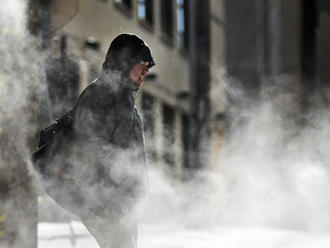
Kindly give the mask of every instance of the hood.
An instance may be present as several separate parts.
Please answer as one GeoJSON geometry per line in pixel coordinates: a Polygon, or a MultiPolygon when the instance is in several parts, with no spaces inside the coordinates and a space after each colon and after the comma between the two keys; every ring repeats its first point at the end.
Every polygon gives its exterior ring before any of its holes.
{"type": "Polygon", "coordinates": [[[133,66],[138,63],[142,61],[149,62],[148,69],[155,65],[151,52],[148,46],[142,39],[135,35],[131,34],[121,34],[114,39],[111,43],[104,62],[102,68],[104,72],[109,73],[107,72],[115,73],[120,76],[120,84],[124,87],[134,91],[139,89],[129,78],[129,73],[133,66]]]}

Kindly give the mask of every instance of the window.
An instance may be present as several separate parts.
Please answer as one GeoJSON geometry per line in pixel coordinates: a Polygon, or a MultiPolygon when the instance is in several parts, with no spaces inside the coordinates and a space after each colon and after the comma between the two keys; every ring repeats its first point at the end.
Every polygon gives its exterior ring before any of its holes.
{"type": "Polygon", "coordinates": [[[174,167],[175,163],[175,159],[174,154],[175,154],[174,147],[175,136],[174,129],[174,119],[175,115],[174,110],[173,108],[167,105],[163,105],[162,114],[163,112],[164,136],[164,151],[163,156],[165,163],[172,167],[174,167]]]}
{"type": "Polygon", "coordinates": [[[161,11],[160,9],[161,17],[161,27],[162,35],[167,39],[172,39],[173,37],[173,7],[172,5],[173,1],[171,0],[161,0],[161,11]]]}
{"type": "Polygon", "coordinates": [[[189,168],[189,133],[190,127],[189,123],[189,118],[188,116],[184,114],[181,118],[182,128],[182,136],[183,152],[182,150],[183,156],[183,167],[185,168],[189,168]]]}
{"type": "Polygon", "coordinates": [[[153,0],[138,0],[138,7],[137,5],[138,16],[139,20],[150,26],[152,26],[153,22],[153,0]]]}
{"type": "Polygon", "coordinates": [[[302,59],[302,75],[305,80],[309,84],[313,79],[315,75],[315,50],[316,44],[315,46],[316,40],[316,32],[318,23],[317,3],[313,1],[302,0],[302,30],[301,46],[302,50],[301,49],[302,59]]]}
{"type": "Polygon", "coordinates": [[[148,157],[150,154],[150,158],[155,161],[156,155],[155,149],[154,134],[154,98],[150,95],[144,92],[143,91],[141,105],[144,124],[145,133],[146,139],[146,150],[148,157]]]}
{"type": "Polygon", "coordinates": [[[177,29],[178,35],[177,40],[179,48],[186,49],[190,48],[189,47],[189,35],[188,37],[189,31],[189,23],[188,0],[177,0],[177,29]]]}
{"type": "Polygon", "coordinates": [[[115,0],[115,5],[125,13],[131,15],[132,5],[132,1],[130,0],[115,0]]]}

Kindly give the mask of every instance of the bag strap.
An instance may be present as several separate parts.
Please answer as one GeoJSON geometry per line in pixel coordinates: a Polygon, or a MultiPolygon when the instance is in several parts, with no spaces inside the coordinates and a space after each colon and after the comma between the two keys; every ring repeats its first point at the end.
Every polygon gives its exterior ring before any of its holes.
{"type": "Polygon", "coordinates": [[[75,115],[81,98],[84,93],[85,92],[82,92],[79,97],[76,103],[72,109],[63,115],[63,116],[56,120],[57,121],[63,119],[64,122],[62,123],[65,125],[69,124],[69,123],[74,121],[75,119],[75,115]]]}

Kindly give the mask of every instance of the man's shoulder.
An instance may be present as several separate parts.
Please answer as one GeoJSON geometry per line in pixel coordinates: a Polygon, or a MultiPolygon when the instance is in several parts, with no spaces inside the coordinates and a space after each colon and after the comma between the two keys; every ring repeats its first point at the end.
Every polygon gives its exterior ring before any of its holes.
{"type": "Polygon", "coordinates": [[[89,98],[93,98],[95,100],[99,99],[103,99],[106,97],[110,97],[111,93],[108,91],[104,89],[102,82],[99,78],[97,78],[88,85],[82,92],[80,97],[83,99],[89,98]]]}
{"type": "Polygon", "coordinates": [[[80,101],[86,103],[90,104],[90,105],[102,107],[116,104],[116,100],[117,98],[115,93],[112,89],[101,80],[100,79],[96,79],[85,88],[80,97],[80,101]]]}
{"type": "Polygon", "coordinates": [[[85,98],[90,95],[96,91],[96,86],[97,88],[95,81],[94,81],[88,85],[80,94],[80,97],[79,97],[81,101],[84,97],[85,98]]]}

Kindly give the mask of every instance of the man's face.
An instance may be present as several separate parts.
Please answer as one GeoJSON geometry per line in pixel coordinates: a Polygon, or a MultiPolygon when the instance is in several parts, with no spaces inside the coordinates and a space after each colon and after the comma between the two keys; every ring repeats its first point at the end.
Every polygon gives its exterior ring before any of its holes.
{"type": "Polygon", "coordinates": [[[142,83],[144,78],[149,71],[150,70],[146,67],[148,66],[149,62],[144,62],[142,61],[134,66],[131,70],[129,76],[132,81],[139,87],[140,87],[142,83]]]}

